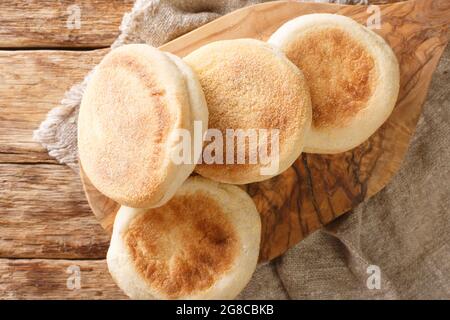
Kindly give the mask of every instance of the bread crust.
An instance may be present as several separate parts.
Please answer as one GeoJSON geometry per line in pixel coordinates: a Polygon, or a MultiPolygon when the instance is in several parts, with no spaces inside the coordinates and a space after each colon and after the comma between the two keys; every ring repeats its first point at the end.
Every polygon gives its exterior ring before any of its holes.
{"type": "Polygon", "coordinates": [[[187,130],[193,135],[193,120],[202,121],[204,130],[206,130],[208,114],[203,92],[194,73],[181,59],[172,57],[148,45],[137,44],[120,47],[110,52],[97,67],[83,96],[78,121],[78,139],[79,155],[82,167],[89,179],[100,192],[123,205],[134,207],[154,207],[166,203],[194,169],[195,158],[192,163],[177,165],[171,160],[178,141],[177,133],[179,129],[187,130]]]}
{"type": "MultiPolygon", "coordinates": [[[[272,174],[265,175],[261,174],[261,169],[265,164],[258,163],[250,164],[248,160],[249,146],[246,146],[246,164],[238,164],[235,159],[234,164],[201,164],[196,167],[196,172],[205,177],[224,183],[243,184],[265,180],[286,170],[299,156],[303,149],[304,137],[309,128],[311,121],[311,104],[308,87],[302,73],[294,64],[289,61],[281,51],[261,41],[252,39],[240,39],[214,42],[206,45],[188,55],[184,59],[198,75],[201,84],[204,90],[209,110],[209,128],[220,130],[224,139],[224,151],[227,147],[225,139],[227,129],[237,130],[262,129],[271,130],[279,130],[279,166],[277,171],[272,174]]],[[[236,158],[237,144],[236,139],[233,147],[236,158]]],[[[227,158],[224,153],[223,159],[227,158]]]]}
{"type": "Polygon", "coordinates": [[[256,267],[258,258],[261,232],[261,224],[260,217],[252,200],[244,191],[235,186],[222,184],[197,176],[188,179],[167,204],[159,208],[149,209],[135,209],[123,207],[118,212],[115,222],[110,247],[107,254],[107,262],[110,273],[120,288],[132,299],[231,299],[236,297],[249,281],[256,267]]]}
{"type": "Polygon", "coordinates": [[[399,67],[396,57],[389,45],[377,34],[347,17],[334,14],[312,14],[299,17],[288,22],[277,30],[271,37],[268,42],[280,48],[304,73],[310,87],[313,111],[313,122],[305,143],[305,152],[316,153],[339,153],[352,149],[367,140],[387,119],[392,112],[398,97],[400,77],[399,67]]]}

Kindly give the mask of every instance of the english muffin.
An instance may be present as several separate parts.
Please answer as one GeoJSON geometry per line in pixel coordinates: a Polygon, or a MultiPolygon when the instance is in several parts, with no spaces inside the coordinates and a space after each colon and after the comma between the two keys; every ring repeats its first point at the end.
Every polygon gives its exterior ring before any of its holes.
{"type": "Polygon", "coordinates": [[[154,207],[166,203],[192,172],[199,156],[188,163],[176,164],[173,160],[179,146],[179,133],[182,128],[193,135],[194,121],[202,123],[203,130],[207,129],[208,112],[203,92],[197,78],[188,65],[179,58],[144,44],[134,44],[120,47],[109,52],[96,68],[83,96],[78,119],[78,140],[79,156],[82,168],[95,187],[102,193],[123,205],[140,208],[154,207]]]}
{"type": "Polygon", "coordinates": [[[395,54],[382,37],[351,19],[340,15],[330,14],[312,14],[299,17],[288,22],[278,29],[267,42],[280,48],[303,72],[310,88],[313,111],[313,119],[311,129],[305,142],[305,152],[318,153],[338,153],[352,149],[366,140],[386,121],[395,106],[399,90],[399,67],[395,54]]]}
{"type": "Polygon", "coordinates": [[[255,270],[258,258],[261,232],[261,224],[260,217],[252,200],[244,191],[235,186],[217,183],[198,176],[188,179],[169,202],[162,207],[150,209],[134,209],[122,206],[116,217],[110,247],[107,254],[107,262],[110,273],[120,288],[132,299],[233,299],[245,287],[255,270]]]}
{"type": "Polygon", "coordinates": [[[184,59],[197,74],[204,91],[209,110],[209,128],[216,131],[215,139],[221,132],[224,148],[214,150],[212,159],[208,162],[205,153],[210,152],[210,143],[216,143],[212,138],[207,136],[203,156],[203,162],[196,167],[196,172],[205,177],[224,183],[243,184],[265,180],[284,171],[298,158],[302,151],[305,134],[308,130],[311,122],[311,103],[308,87],[301,71],[279,50],[261,41],[250,39],[240,39],[214,42],[206,45],[189,54],[184,59]],[[235,137],[241,132],[241,140],[235,137]]]}

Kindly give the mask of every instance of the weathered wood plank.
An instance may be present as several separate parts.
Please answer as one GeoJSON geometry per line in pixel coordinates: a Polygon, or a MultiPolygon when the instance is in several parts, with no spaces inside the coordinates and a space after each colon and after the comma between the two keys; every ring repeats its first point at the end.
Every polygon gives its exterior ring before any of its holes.
{"type": "Polygon", "coordinates": [[[133,0],[81,0],[77,1],[65,0],[56,1],[52,0],[1,0],[0,5],[0,47],[6,48],[41,47],[49,48],[62,47],[77,47],[90,48],[107,47],[113,42],[119,33],[119,27],[124,13],[130,11],[134,2],[133,0]],[[79,15],[79,26],[76,19],[79,15]]]}
{"type": "Polygon", "coordinates": [[[59,104],[65,93],[72,85],[82,80],[87,73],[99,62],[108,49],[82,52],[74,51],[0,51],[0,97],[0,156],[0,162],[44,162],[57,163],[49,157],[42,146],[32,140],[32,134],[51,109],[59,104]]]}
{"type": "Polygon", "coordinates": [[[26,165],[22,164],[0,164],[0,257],[6,258],[41,258],[100,259],[105,257],[109,242],[109,237],[99,224],[91,212],[84,196],[79,178],[72,170],[63,165],[45,164],[26,165]]]}
{"type": "Polygon", "coordinates": [[[0,259],[0,299],[125,299],[127,298],[115,284],[109,274],[105,260],[72,260],[10,259],[0,259]]]}
{"type": "Polygon", "coordinates": [[[0,68],[2,72],[0,76],[0,118],[0,257],[29,258],[68,258],[73,259],[104,258],[109,242],[109,237],[99,226],[87,205],[78,176],[67,167],[60,165],[46,153],[44,148],[32,140],[33,131],[46,116],[47,112],[59,103],[67,89],[82,79],[101,58],[107,50],[95,50],[86,52],[64,51],[0,51],[0,68]]]}
{"type": "MultiPolygon", "coordinates": [[[[62,260],[40,259],[0,259],[0,299],[101,299],[129,299],[126,295],[117,287],[108,271],[106,260],[62,260]]],[[[266,292],[273,292],[273,297],[280,297],[279,293],[282,289],[279,281],[273,271],[273,267],[268,265],[258,267],[252,279],[247,287],[237,299],[270,299],[266,292]],[[262,286],[266,286],[259,295],[256,290],[262,286]]]]}

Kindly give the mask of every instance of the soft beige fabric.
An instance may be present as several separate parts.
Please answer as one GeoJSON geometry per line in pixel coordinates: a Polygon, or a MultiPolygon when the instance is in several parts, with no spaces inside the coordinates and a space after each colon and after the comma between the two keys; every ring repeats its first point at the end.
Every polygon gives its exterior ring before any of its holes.
{"type": "MultiPolygon", "coordinates": [[[[449,143],[450,131],[450,94],[447,86],[450,81],[450,50],[447,49],[436,73],[416,133],[401,170],[385,189],[373,198],[352,212],[345,215],[324,229],[313,234],[276,261],[258,267],[250,283],[239,297],[246,299],[314,299],[337,298],[357,299],[382,298],[386,299],[407,298],[413,299],[426,298],[450,299],[450,187],[449,143]],[[381,289],[369,290],[366,285],[368,264],[379,266],[381,273],[381,289]]],[[[239,7],[262,1],[156,0],[137,1],[132,13],[125,16],[121,34],[115,45],[134,42],[147,42],[157,46],[239,7]]],[[[36,138],[48,148],[52,156],[76,169],[76,116],[83,86],[77,85],[69,91],[61,107],[55,108],[36,133],[36,138]]]]}

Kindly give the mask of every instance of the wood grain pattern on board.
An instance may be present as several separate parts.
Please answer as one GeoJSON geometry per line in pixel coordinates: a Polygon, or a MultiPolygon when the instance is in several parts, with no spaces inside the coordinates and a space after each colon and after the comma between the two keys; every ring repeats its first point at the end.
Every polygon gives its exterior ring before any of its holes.
{"type": "Polygon", "coordinates": [[[0,47],[7,48],[23,48],[27,47],[36,48],[77,47],[90,48],[106,47],[112,44],[119,33],[119,27],[124,13],[131,10],[134,0],[80,0],[76,1],[68,0],[57,1],[51,0],[3,0],[0,3],[0,47]],[[81,23],[77,25],[75,18],[81,23]]]}
{"type": "MultiPolygon", "coordinates": [[[[417,0],[381,6],[381,29],[375,31],[384,37],[393,48],[401,64],[401,90],[395,110],[389,119],[368,141],[351,151],[336,155],[302,155],[291,168],[282,174],[265,182],[248,185],[246,189],[254,200],[262,216],[263,228],[260,260],[265,261],[277,257],[312,232],[353,208],[379,191],[386,185],[399,168],[407,149],[425,100],[433,72],[448,41],[448,28],[450,12],[450,2],[446,0],[417,0]]],[[[161,47],[162,49],[182,56],[207,43],[218,40],[249,37],[265,40],[283,23],[299,15],[321,12],[336,13],[348,16],[364,24],[373,13],[364,6],[349,6],[315,3],[281,2],[262,4],[242,9],[214,21],[161,47]]],[[[90,205],[104,227],[110,230],[118,205],[98,192],[82,174],[90,205]]]]}

